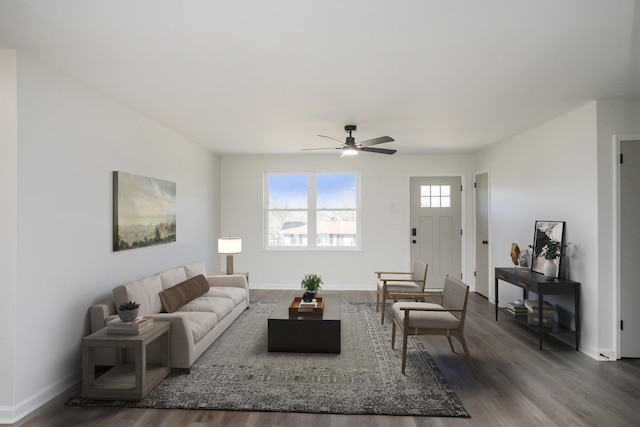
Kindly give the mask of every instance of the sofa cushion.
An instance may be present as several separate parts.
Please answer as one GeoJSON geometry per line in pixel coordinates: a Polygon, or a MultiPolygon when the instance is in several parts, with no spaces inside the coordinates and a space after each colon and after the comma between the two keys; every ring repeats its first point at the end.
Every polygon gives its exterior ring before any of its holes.
{"type": "Polygon", "coordinates": [[[189,320],[191,327],[191,332],[195,343],[199,342],[202,338],[206,335],[217,325],[218,321],[217,317],[214,313],[198,312],[191,312],[186,314],[189,320]]]}
{"type": "Polygon", "coordinates": [[[180,312],[205,312],[216,313],[218,321],[222,320],[227,315],[235,308],[235,304],[231,299],[227,298],[212,297],[206,296],[201,296],[186,304],[179,309],[180,312]]]}
{"type": "Polygon", "coordinates": [[[206,276],[204,261],[200,260],[201,261],[195,261],[187,264],[183,266],[186,274],[186,278],[195,277],[193,276],[202,275],[206,276]]]}
{"type": "Polygon", "coordinates": [[[165,290],[180,283],[185,281],[187,278],[184,268],[181,266],[162,271],[163,272],[157,273],[160,277],[162,284],[162,288],[165,290]]]}
{"type": "Polygon", "coordinates": [[[179,308],[200,296],[204,294],[210,289],[206,279],[202,274],[188,279],[174,286],[160,292],[159,295],[163,307],[166,312],[171,313],[175,311],[179,308]]]}
{"type": "Polygon", "coordinates": [[[225,287],[211,287],[205,295],[207,297],[219,297],[228,298],[232,300],[236,306],[247,298],[247,292],[245,288],[225,287]]]}
{"type": "Polygon", "coordinates": [[[139,310],[140,314],[151,314],[160,313],[162,306],[159,294],[162,290],[160,277],[157,274],[137,280],[129,282],[113,288],[113,293],[116,307],[123,303],[130,301],[134,301],[140,304],[139,310]]]}

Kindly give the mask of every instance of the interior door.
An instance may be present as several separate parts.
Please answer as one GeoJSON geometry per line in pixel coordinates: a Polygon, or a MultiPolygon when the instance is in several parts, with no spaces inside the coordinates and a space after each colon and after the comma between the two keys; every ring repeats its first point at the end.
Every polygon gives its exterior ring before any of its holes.
{"type": "Polygon", "coordinates": [[[418,258],[428,263],[427,288],[442,288],[445,276],[450,275],[457,278],[462,278],[461,252],[461,197],[462,189],[460,176],[455,177],[412,177],[410,181],[411,201],[411,259],[418,258]]]}
{"type": "Polygon", "coordinates": [[[640,226],[638,220],[640,216],[640,173],[640,141],[621,141],[620,146],[622,160],[620,167],[620,207],[619,211],[620,219],[619,223],[620,245],[620,295],[620,357],[640,357],[640,313],[637,308],[640,297],[640,264],[637,259],[638,252],[637,248],[640,241],[640,226]]]}
{"type": "Polygon", "coordinates": [[[475,181],[475,283],[475,291],[486,298],[489,298],[489,242],[488,238],[489,234],[489,177],[487,172],[476,174],[475,181]]]}

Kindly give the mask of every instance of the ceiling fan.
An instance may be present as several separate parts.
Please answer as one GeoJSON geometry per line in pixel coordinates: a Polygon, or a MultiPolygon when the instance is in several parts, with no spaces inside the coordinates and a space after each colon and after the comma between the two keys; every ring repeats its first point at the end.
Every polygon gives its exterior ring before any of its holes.
{"type": "Polygon", "coordinates": [[[331,149],[337,149],[342,150],[342,156],[357,155],[359,151],[371,152],[372,153],[386,154],[390,155],[396,153],[397,150],[370,147],[370,146],[394,141],[394,139],[388,136],[384,136],[363,141],[356,143],[354,137],[352,137],[352,132],[356,131],[356,125],[346,125],[345,130],[349,135],[344,143],[332,137],[324,135],[317,135],[320,137],[330,139],[340,144],[340,147],[330,148],[318,148],[302,149],[302,151],[322,150],[331,149]]]}

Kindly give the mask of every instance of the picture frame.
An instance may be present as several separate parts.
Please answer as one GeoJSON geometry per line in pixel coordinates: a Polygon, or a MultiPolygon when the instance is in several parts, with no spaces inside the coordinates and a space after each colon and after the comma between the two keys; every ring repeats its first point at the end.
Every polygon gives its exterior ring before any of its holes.
{"type": "Polygon", "coordinates": [[[175,242],[176,238],[176,183],[144,176],[118,171],[113,171],[113,251],[118,251],[175,242]]]}
{"type": "MultiPolygon", "coordinates": [[[[563,246],[565,243],[565,221],[548,221],[536,220],[534,228],[534,237],[531,270],[538,273],[544,274],[543,270],[543,266],[546,260],[540,254],[550,241],[554,240],[558,242],[563,246]]],[[[559,277],[561,269],[562,255],[553,261],[557,265],[555,278],[559,277]]]]}

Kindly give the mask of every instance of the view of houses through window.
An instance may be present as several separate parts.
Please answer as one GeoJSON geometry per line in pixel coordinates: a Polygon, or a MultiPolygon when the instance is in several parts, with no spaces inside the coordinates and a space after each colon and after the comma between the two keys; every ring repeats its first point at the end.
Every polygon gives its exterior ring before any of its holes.
{"type": "Polygon", "coordinates": [[[266,177],[266,199],[268,204],[265,209],[266,219],[266,242],[268,248],[354,248],[358,246],[358,178],[356,174],[348,173],[315,173],[281,174],[268,173],[266,177]]]}

